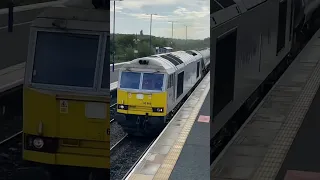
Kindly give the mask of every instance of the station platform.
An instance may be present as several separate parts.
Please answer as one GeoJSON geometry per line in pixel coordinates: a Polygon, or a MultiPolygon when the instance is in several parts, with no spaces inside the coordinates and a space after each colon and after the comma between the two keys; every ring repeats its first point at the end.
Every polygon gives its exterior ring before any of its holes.
{"type": "Polygon", "coordinates": [[[24,78],[25,67],[25,63],[22,63],[3,69],[0,70],[0,93],[7,91],[13,88],[23,84],[24,78]]]}
{"type": "MultiPolygon", "coordinates": [[[[24,80],[25,64],[25,62],[18,64],[2,69],[0,69],[0,93],[4,92],[18,86],[23,84],[24,80]]],[[[117,89],[118,83],[117,81],[114,81],[110,83],[110,91],[114,91],[117,89]]],[[[118,73],[119,72],[117,72],[113,74],[110,71],[110,75],[112,75],[116,77],[113,79],[117,79],[118,73]]],[[[119,67],[120,63],[119,65],[116,65],[119,67]]]]}
{"type": "Polygon", "coordinates": [[[320,82],[320,31],[318,31],[308,43],[273,87],[225,148],[216,159],[211,166],[211,179],[224,180],[245,180],[249,179],[260,180],[292,180],[299,179],[303,180],[320,179],[320,162],[319,160],[320,142],[317,142],[317,138],[320,134],[320,111],[317,109],[320,104],[320,94],[318,89],[320,82]]]}
{"type": "Polygon", "coordinates": [[[203,180],[210,179],[210,142],[210,95],[209,91],[211,87],[207,85],[210,83],[210,72],[209,72],[180,109],[166,127],[161,133],[135,167],[126,178],[126,180],[137,180],[170,179],[174,180],[178,179],[189,180],[203,180]]]}

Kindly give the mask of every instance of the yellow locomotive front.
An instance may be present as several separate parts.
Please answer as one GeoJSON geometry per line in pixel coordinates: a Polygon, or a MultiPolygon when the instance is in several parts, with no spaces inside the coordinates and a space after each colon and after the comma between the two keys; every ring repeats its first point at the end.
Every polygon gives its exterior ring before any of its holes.
{"type": "Polygon", "coordinates": [[[121,125],[124,130],[130,134],[137,135],[143,135],[147,134],[150,135],[159,133],[165,125],[167,112],[167,94],[165,85],[166,71],[157,65],[155,61],[142,60],[138,60],[131,61],[129,65],[124,65],[119,72],[119,77],[117,95],[117,113],[115,116],[115,120],[121,125]]]}
{"type": "Polygon", "coordinates": [[[88,179],[92,175],[100,179],[108,177],[108,169],[110,169],[110,116],[109,109],[110,103],[109,62],[108,58],[109,20],[107,12],[95,10],[72,8],[50,8],[40,15],[33,23],[30,30],[29,49],[23,94],[23,132],[24,136],[23,159],[44,167],[57,179],[62,179],[67,176],[67,179],[88,179]]]}

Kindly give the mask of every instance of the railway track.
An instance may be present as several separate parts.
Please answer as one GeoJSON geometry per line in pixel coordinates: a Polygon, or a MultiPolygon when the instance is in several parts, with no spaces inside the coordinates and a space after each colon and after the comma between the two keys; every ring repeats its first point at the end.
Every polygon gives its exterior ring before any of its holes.
{"type": "Polygon", "coordinates": [[[155,139],[156,138],[141,138],[131,137],[126,135],[111,148],[110,157],[110,163],[112,164],[110,174],[110,179],[116,180],[120,180],[125,179],[125,178],[131,171],[151,146],[155,139]]]}
{"type": "Polygon", "coordinates": [[[125,180],[127,178],[130,173],[138,163],[141,159],[147,152],[148,150],[151,146],[155,140],[155,138],[148,146],[141,154],[140,156],[131,167],[127,172],[122,178],[122,180],[125,180]]]}
{"type": "Polygon", "coordinates": [[[26,166],[25,162],[22,159],[21,153],[22,147],[22,131],[20,131],[5,139],[0,142],[0,179],[9,180],[14,178],[15,171],[18,169],[26,166]]]}
{"type": "Polygon", "coordinates": [[[116,112],[117,103],[115,103],[111,105],[110,108],[110,120],[111,118],[110,123],[114,122],[114,116],[116,112]]]}

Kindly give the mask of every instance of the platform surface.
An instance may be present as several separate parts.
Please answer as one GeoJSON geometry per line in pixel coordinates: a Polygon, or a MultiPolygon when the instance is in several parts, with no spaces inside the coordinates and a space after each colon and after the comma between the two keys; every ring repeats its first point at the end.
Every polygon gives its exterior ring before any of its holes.
{"type": "Polygon", "coordinates": [[[129,180],[141,180],[164,179],[205,180],[210,178],[209,170],[209,162],[210,158],[209,147],[210,125],[208,121],[209,109],[210,103],[209,105],[210,98],[208,94],[210,87],[206,85],[210,82],[210,72],[209,72],[170,122],[154,142],[150,148],[131,172],[126,179],[129,180]],[[199,120],[199,115],[201,116],[200,121],[199,120]]]}
{"type": "MultiPolygon", "coordinates": [[[[317,92],[309,109],[295,138],[279,171],[276,180],[283,180],[285,176],[290,177],[291,180],[295,180],[294,176],[301,176],[305,177],[307,175],[315,178],[316,179],[320,179],[320,141],[317,139],[320,135],[320,113],[319,109],[320,105],[320,92],[318,88],[317,92]]],[[[320,73],[317,78],[320,78],[320,73]]]]}
{"type": "Polygon", "coordinates": [[[320,103],[317,96],[312,106],[311,104],[317,92],[320,82],[320,41],[319,37],[320,31],[318,31],[270,91],[223,151],[212,164],[211,169],[211,179],[248,180],[246,179],[263,180],[272,180],[276,179],[281,180],[287,175],[286,179],[294,180],[299,179],[308,180],[307,176],[312,177],[320,177],[316,172],[319,172],[320,168],[319,152],[320,148],[316,138],[320,135],[320,126],[316,119],[320,114],[315,110],[320,103]],[[309,172],[300,172],[302,171],[311,171],[309,172]],[[298,135],[296,135],[299,129],[298,135]]]}
{"type": "Polygon", "coordinates": [[[169,180],[210,180],[210,123],[210,93],[208,93],[205,99],[191,130],[181,152],[173,170],[170,176],[169,180]]]}

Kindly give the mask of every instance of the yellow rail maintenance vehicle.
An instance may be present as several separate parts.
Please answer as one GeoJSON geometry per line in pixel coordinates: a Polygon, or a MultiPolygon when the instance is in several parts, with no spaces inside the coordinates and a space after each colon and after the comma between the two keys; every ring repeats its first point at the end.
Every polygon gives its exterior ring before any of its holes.
{"type": "Polygon", "coordinates": [[[23,159],[43,169],[50,174],[51,179],[105,179],[109,177],[110,167],[110,109],[109,44],[109,11],[91,8],[59,7],[52,7],[47,9],[34,20],[30,28],[29,46],[23,91],[23,159]]]}
{"type": "Polygon", "coordinates": [[[126,63],[120,68],[117,92],[117,113],[114,118],[128,134],[139,136],[151,136],[159,134],[180,107],[184,101],[200,81],[203,76],[204,70],[210,55],[210,50],[206,49],[207,53],[203,53],[204,55],[197,51],[180,51],[155,55],[136,59],[126,63]]]}

